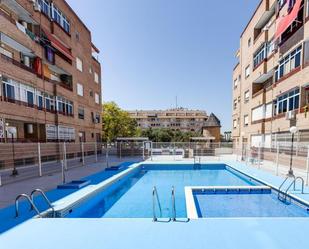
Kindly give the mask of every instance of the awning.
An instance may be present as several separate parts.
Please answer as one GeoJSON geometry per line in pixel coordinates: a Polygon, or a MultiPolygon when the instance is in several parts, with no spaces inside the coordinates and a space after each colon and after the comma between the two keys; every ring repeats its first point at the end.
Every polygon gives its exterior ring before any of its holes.
{"type": "Polygon", "coordinates": [[[71,52],[68,47],[63,44],[58,38],[48,32],[47,33],[44,29],[43,31],[47,37],[50,42],[52,47],[53,47],[69,59],[72,60],[73,60],[73,56],[72,56],[71,52]]]}
{"type": "Polygon", "coordinates": [[[279,38],[280,35],[294,22],[297,17],[301,6],[302,0],[296,0],[296,2],[291,12],[287,15],[281,18],[281,19],[278,25],[277,26],[276,30],[275,39],[279,38]]]}
{"type": "Polygon", "coordinates": [[[265,82],[272,77],[273,77],[274,71],[274,69],[272,69],[266,73],[262,74],[260,74],[258,78],[253,81],[253,83],[263,83],[265,82]]]}
{"type": "Polygon", "coordinates": [[[4,43],[10,47],[18,51],[23,53],[25,55],[32,58],[33,57],[35,57],[35,55],[32,51],[16,41],[10,37],[5,34],[1,32],[0,33],[0,41],[4,43]]]}

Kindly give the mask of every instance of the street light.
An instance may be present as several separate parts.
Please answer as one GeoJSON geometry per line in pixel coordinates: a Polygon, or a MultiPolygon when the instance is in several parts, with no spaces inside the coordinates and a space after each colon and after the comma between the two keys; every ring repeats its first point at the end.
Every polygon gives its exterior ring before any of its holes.
{"type": "Polygon", "coordinates": [[[15,152],[14,139],[14,135],[16,132],[16,128],[14,127],[9,127],[7,131],[11,134],[12,148],[13,161],[13,165],[12,176],[14,176],[18,175],[18,172],[16,168],[15,161],[15,152]]]}
{"type": "Polygon", "coordinates": [[[291,128],[290,126],[290,132],[292,136],[291,141],[291,145],[290,160],[290,166],[287,176],[291,177],[295,177],[293,171],[292,167],[293,161],[293,149],[294,139],[294,135],[297,133],[298,129],[296,126],[292,126],[291,128]]]}
{"type": "Polygon", "coordinates": [[[79,134],[80,149],[80,155],[81,153],[80,162],[84,161],[83,160],[83,157],[82,153],[83,155],[82,148],[82,140],[83,134],[81,131],[79,134]]]}

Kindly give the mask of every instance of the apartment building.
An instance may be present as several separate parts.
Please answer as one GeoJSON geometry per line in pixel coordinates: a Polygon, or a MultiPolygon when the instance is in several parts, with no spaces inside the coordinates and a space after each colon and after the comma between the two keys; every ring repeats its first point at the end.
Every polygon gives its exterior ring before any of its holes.
{"type": "Polygon", "coordinates": [[[240,144],[247,142],[254,146],[264,145],[270,147],[278,142],[290,141],[291,137],[289,129],[292,125],[298,127],[297,140],[301,142],[309,142],[309,117],[308,113],[309,93],[309,0],[262,0],[256,9],[252,17],[240,37],[240,47],[236,54],[239,62],[233,70],[233,92],[232,137],[234,142],[240,144]]]}
{"type": "Polygon", "coordinates": [[[10,141],[12,137],[21,142],[50,141],[97,141],[101,139],[101,68],[98,58],[99,51],[92,42],[90,31],[66,2],[65,0],[0,0],[0,119],[0,142],[10,141]]]}
{"type": "Polygon", "coordinates": [[[173,130],[201,132],[208,118],[208,114],[204,111],[198,110],[190,110],[183,108],[174,108],[176,109],[162,110],[144,110],[128,111],[131,118],[135,119],[139,127],[143,129],[150,128],[150,127],[155,128],[169,128],[173,130]]]}

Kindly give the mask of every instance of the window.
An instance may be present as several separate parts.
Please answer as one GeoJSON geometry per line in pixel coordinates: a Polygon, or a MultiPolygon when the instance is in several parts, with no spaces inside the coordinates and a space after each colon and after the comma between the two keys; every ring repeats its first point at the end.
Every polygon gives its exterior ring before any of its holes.
{"type": "Polygon", "coordinates": [[[95,102],[96,104],[100,104],[100,98],[99,94],[95,93],[95,102]]]}
{"type": "Polygon", "coordinates": [[[45,97],[45,107],[47,111],[51,111],[52,112],[56,110],[55,105],[55,101],[53,96],[46,94],[45,97]]]}
{"type": "Polygon", "coordinates": [[[281,60],[280,60],[278,68],[275,73],[275,80],[277,81],[285,75],[292,71],[294,69],[300,66],[301,64],[301,54],[302,46],[299,46],[299,47],[295,49],[287,55],[281,60]]]}
{"type": "Polygon", "coordinates": [[[76,68],[81,72],[83,72],[83,63],[81,59],[77,57],[76,58],[76,68]]]}
{"type": "Polygon", "coordinates": [[[251,135],[251,146],[254,147],[261,147],[263,143],[263,136],[261,135],[251,135]]]}
{"type": "Polygon", "coordinates": [[[27,91],[27,100],[28,106],[29,106],[33,107],[34,105],[34,92],[30,91],[27,91]]]}
{"type": "Polygon", "coordinates": [[[278,4],[279,8],[282,8],[286,2],[286,0],[278,0],[278,4]]]}
{"type": "Polygon", "coordinates": [[[244,94],[244,103],[247,103],[249,100],[250,99],[249,90],[247,90],[244,94]]]}
{"type": "Polygon", "coordinates": [[[248,115],[244,115],[244,126],[248,126],[249,124],[249,116],[248,115]]]}
{"type": "Polygon", "coordinates": [[[253,64],[254,68],[255,68],[266,59],[267,53],[267,45],[266,43],[262,45],[254,55],[253,58],[253,64]]]}
{"type": "Polygon", "coordinates": [[[246,67],[245,70],[245,76],[247,79],[250,75],[250,65],[246,67]]]}
{"type": "Polygon", "coordinates": [[[237,128],[237,120],[235,118],[233,121],[233,127],[234,129],[237,128]]]}
{"type": "Polygon", "coordinates": [[[44,108],[44,104],[42,103],[44,103],[43,96],[41,92],[37,92],[37,107],[40,111],[41,110],[44,108]]]}
{"type": "Polygon", "coordinates": [[[69,21],[62,11],[57,7],[53,4],[52,5],[52,16],[53,20],[59,24],[67,33],[70,33],[70,23],[69,21]]]}
{"type": "Polygon", "coordinates": [[[271,41],[267,43],[267,51],[266,49],[267,57],[268,57],[275,51],[276,47],[275,41],[273,40],[271,40],[271,41]]]}
{"type": "Polygon", "coordinates": [[[78,117],[79,119],[83,119],[83,121],[85,117],[85,113],[84,108],[80,107],[78,109],[78,117]]]}
{"type": "Polygon", "coordinates": [[[99,83],[99,76],[95,71],[94,76],[95,83],[99,83]]]}
{"type": "Polygon", "coordinates": [[[41,9],[41,12],[50,17],[51,4],[50,3],[48,0],[37,0],[37,2],[41,9]]]}
{"type": "Polygon", "coordinates": [[[91,89],[89,92],[89,96],[92,97],[93,97],[93,91],[91,89]]]}
{"type": "Polygon", "coordinates": [[[8,99],[11,100],[15,100],[15,85],[11,84],[10,84],[7,82],[3,82],[3,96],[8,99]]]}
{"type": "Polygon", "coordinates": [[[299,104],[300,96],[299,88],[297,88],[293,90],[278,97],[276,101],[275,102],[276,110],[276,114],[285,113],[285,112],[294,110],[299,108],[299,104]]]}
{"type": "Polygon", "coordinates": [[[95,118],[95,123],[98,124],[100,123],[100,114],[98,113],[96,113],[95,118]]]}
{"type": "Polygon", "coordinates": [[[252,46],[251,45],[251,38],[249,38],[248,41],[248,47],[252,46]]]}
{"type": "Polygon", "coordinates": [[[58,96],[57,97],[57,110],[58,112],[63,114],[66,115],[72,116],[73,114],[73,102],[70,101],[65,98],[58,96]]]}
{"type": "Polygon", "coordinates": [[[55,6],[53,6],[53,17],[54,21],[56,21],[59,25],[61,22],[61,16],[62,14],[60,10],[55,6]]]}
{"type": "Polygon", "coordinates": [[[233,103],[233,109],[235,110],[237,107],[237,99],[235,99],[233,103]]]}
{"type": "Polygon", "coordinates": [[[235,79],[234,82],[234,89],[236,89],[238,85],[238,79],[235,79]]]}
{"type": "Polygon", "coordinates": [[[265,105],[265,110],[264,117],[267,118],[271,118],[272,116],[272,110],[273,106],[272,102],[269,103],[265,105]]]}
{"type": "Polygon", "coordinates": [[[14,80],[6,78],[7,77],[2,77],[3,83],[2,85],[3,95],[5,97],[9,100],[17,100],[24,103],[29,107],[34,107],[36,106],[38,110],[46,109],[46,111],[53,112],[57,111],[66,115],[73,115],[73,102],[68,100],[65,98],[59,96],[55,97],[49,94],[40,91],[28,85],[14,81],[14,80]]]}
{"type": "Polygon", "coordinates": [[[77,93],[79,96],[83,96],[84,95],[83,92],[83,85],[79,83],[77,83],[77,93]]]}

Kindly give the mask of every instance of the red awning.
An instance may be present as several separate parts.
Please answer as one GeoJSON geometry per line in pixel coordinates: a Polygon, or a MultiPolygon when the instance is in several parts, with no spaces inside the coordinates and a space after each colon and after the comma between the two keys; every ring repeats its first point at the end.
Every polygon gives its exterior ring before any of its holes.
{"type": "Polygon", "coordinates": [[[60,40],[53,35],[48,32],[47,33],[44,29],[44,32],[46,35],[49,41],[51,42],[51,46],[53,47],[69,59],[72,60],[73,60],[73,57],[69,48],[64,45],[60,40]]]}
{"type": "Polygon", "coordinates": [[[276,30],[275,39],[279,38],[280,35],[294,22],[297,17],[301,6],[302,0],[296,0],[296,2],[291,12],[287,15],[282,18],[277,26],[276,30]]]}

